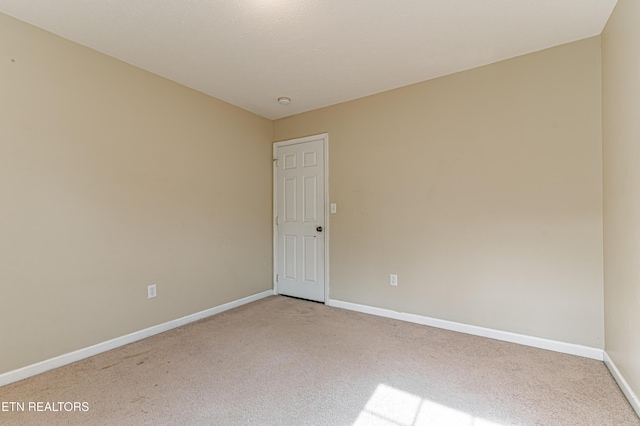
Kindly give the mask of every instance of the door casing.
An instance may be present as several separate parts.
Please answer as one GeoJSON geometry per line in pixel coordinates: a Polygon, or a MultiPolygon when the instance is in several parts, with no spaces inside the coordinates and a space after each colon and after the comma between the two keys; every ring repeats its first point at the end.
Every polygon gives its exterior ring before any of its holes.
{"type": "Polygon", "coordinates": [[[274,294],[279,294],[278,289],[278,246],[279,242],[278,235],[278,230],[276,220],[278,216],[278,168],[276,163],[278,158],[278,148],[284,146],[299,144],[312,141],[322,140],[324,152],[324,204],[323,208],[324,216],[324,236],[325,240],[324,249],[324,303],[328,305],[329,299],[329,236],[330,232],[329,213],[329,172],[328,132],[316,135],[277,142],[273,143],[273,215],[272,219],[273,227],[273,286],[274,294]]]}

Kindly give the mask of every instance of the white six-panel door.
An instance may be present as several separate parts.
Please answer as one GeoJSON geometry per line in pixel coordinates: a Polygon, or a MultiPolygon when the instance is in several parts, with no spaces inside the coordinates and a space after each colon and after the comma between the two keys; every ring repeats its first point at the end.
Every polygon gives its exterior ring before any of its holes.
{"type": "Polygon", "coordinates": [[[277,144],[275,150],[277,156],[275,209],[276,219],[277,280],[276,287],[279,294],[325,302],[325,237],[326,233],[325,218],[325,136],[314,138],[304,138],[301,142],[291,141],[291,144],[277,144]]]}

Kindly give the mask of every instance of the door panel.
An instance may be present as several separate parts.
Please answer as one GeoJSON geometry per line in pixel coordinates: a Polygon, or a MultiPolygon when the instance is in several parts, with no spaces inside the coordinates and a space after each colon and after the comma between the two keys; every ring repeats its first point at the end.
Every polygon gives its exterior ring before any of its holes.
{"type": "Polygon", "coordinates": [[[304,276],[305,282],[312,283],[317,283],[317,238],[305,236],[304,241],[303,253],[304,259],[303,265],[304,271],[304,276]]]}
{"type": "Polygon", "coordinates": [[[324,252],[325,254],[324,211],[325,202],[324,175],[324,137],[318,139],[289,145],[279,146],[277,150],[278,165],[277,172],[277,246],[278,293],[318,301],[325,301],[324,252]]]}
{"type": "Polygon", "coordinates": [[[303,203],[304,209],[304,222],[317,222],[318,218],[317,193],[317,178],[314,174],[314,176],[304,176],[304,182],[303,195],[304,199],[303,203]]]}
{"type": "Polygon", "coordinates": [[[284,199],[283,203],[284,219],[287,222],[297,222],[297,208],[296,204],[297,186],[297,177],[289,177],[284,179],[284,189],[283,193],[284,199]]]}
{"type": "Polygon", "coordinates": [[[284,266],[283,270],[285,279],[296,280],[297,278],[297,261],[296,257],[297,251],[297,237],[294,235],[284,235],[284,246],[285,250],[283,258],[284,262],[284,266]]]}

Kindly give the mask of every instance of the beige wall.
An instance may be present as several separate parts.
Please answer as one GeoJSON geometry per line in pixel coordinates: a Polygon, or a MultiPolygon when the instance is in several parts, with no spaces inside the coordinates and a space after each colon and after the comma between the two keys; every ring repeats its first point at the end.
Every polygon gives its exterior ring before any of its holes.
{"type": "Polygon", "coordinates": [[[640,395],[640,173],[638,163],[640,156],[640,3],[636,0],[619,0],[603,34],[603,146],[604,168],[604,249],[606,350],[636,394],[640,395]]]}
{"type": "Polygon", "coordinates": [[[272,122],[57,37],[0,14],[0,325],[0,373],[5,372],[271,288],[272,259],[271,220],[271,160],[272,122]],[[146,296],[146,286],[156,282],[159,296],[150,302],[146,296]]]}
{"type": "Polygon", "coordinates": [[[603,344],[602,197],[600,37],[596,37],[495,64],[276,121],[274,125],[274,140],[283,140],[325,132],[329,132],[330,184],[331,203],[338,203],[338,214],[331,216],[330,257],[330,298],[600,348],[603,344]],[[389,286],[389,273],[398,273],[399,287],[389,286]]]}

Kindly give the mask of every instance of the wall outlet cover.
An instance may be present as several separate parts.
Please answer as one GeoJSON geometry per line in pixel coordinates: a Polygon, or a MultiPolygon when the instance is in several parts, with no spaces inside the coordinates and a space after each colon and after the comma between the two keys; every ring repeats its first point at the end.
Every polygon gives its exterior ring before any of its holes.
{"type": "Polygon", "coordinates": [[[158,295],[157,294],[156,284],[153,284],[148,286],[148,297],[149,299],[154,298],[158,295]]]}

